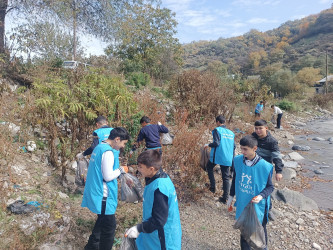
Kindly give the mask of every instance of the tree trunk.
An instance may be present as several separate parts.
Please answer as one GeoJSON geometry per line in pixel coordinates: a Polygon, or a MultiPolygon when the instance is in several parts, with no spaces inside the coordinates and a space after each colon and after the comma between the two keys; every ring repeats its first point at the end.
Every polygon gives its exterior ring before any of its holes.
{"type": "Polygon", "coordinates": [[[6,12],[8,5],[8,0],[0,0],[0,54],[6,53],[5,52],[5,20],[6,12]]]}

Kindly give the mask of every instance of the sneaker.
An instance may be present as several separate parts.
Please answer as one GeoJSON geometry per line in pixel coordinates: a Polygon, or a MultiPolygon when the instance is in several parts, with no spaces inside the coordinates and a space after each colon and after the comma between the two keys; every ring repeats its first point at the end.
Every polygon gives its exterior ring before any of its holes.
{"type": "Polygon", "coordinates": [[[210,187],[209,190],[213,193],[215,193],[216,190],[214,189],[216,188],[210,187]]]}
{"type": "Polygon", "coordinates": [[[220,202],[224,204],[228,203],[227,202],[227,199],[223,197],[219,197],[219,202],[220,202]]]}

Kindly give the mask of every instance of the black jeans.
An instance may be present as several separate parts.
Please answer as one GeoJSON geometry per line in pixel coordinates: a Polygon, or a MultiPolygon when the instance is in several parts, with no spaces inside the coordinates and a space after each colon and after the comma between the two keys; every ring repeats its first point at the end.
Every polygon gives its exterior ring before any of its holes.
{"type": "MultiPolygon", "coordinates": [[[[266,225],[267,225],[267,214],[266,211],[263,219],[262,225],[264,229],[266,245],[266,249],[265,247],[264,250],[268,249],[267,248],[268,241],[266,225]]],[[[245,239],[241,236],[240,241],[241,246],[241,250],[251,250],[251,247],[250,246],[245,239]]]]}
{"type": "MultiPolygon", "coordinates": [[[[223,194],[223,198],[227,199],[229,195],[230,189],[230,182],[232,177],[231,174],[230,170],[230,166],[226,166],[220,165],[221,172],[222,176],[223,186],[222,185],[223,194]]],[[[216,164],[215,164],[210,161],[208,161],[207,165],[207,169],[208,175],[210,182],[210,187],[213,189],[215,189],[215,180],[213,170],[216,164]]]]}
{"type": "Polygon", "coordinates": [[[94,227],[92,233],[89,238],[88,242],[84,249],[87,250],[111,250],[112,248],[115,234],[116,224],[115,214],[109,215],[105,215],[106,200],[105,199],[104,201],[105,197],[102,202],[102,210],[100,215],[99,213],[94,227]]]}
{"type": "Polygon", "coordinates": [[[281,120],[283,113],[279,114],[277,116],[277,128],[280,128],[281,124],[281,120]]]}

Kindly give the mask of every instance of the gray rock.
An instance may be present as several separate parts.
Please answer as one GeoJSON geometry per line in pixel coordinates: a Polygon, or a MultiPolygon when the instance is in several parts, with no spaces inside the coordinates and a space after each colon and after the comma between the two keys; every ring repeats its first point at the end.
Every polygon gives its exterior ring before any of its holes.
{"type": "Polygon", "coordinates": [[[290,180],[296,178],[297,175],[295,170],[291,168],[285,167],[283,169],[282,175],[283,173],[283,178],[286,180],[290,180]]]}
{"type": "Polygon", "coordinates": [[[320,137],[315,137],[311,140],[318,141],[324,141],[326,140],[320,137]]]}
{"type": "Polygon", "coordinates": [[[331,137],[327,139],[327,141],[332,142],[333,142],[333,137],[331,137]]]}
{"type": "Polygon", "coordinates": [[[287,143],[289,144],[287,145],[290,145],[294,144],[294,142],[290,140],[289,139],[287,143]]]}
{"type": "Polygon", "coordinates": [[[319,250],[323,249],[321,248],[319,244],[318,246],[318,244],[314,242],[312,245],[312,247],[318,250],[319,250]]]}
{"type": "Polygon", "coordinates": [[[285,161],[284,164],[285,169],[286,168],[296,169],[300,166],[299,165],[297,162],[293,161],[285,161]]]}
{"type": "Polygon", "coordinates": [[[308,210],[306,211],[313,210],[319,210],[318,206],[315,201],[305,196],[299,192],[291,190],[290,190],[286,187],[281,190],[276,190],[272,193],[272,197],[277,200],[282,201],[295,207],[301,210],[308,210]]]}
{"type": "Polygon", "coordinates": [[[305,146],[295,145],[292,147],[292,150],[305,151],[309,151],[311,148],[309,146],[305,146]]]}
{"type": "Polygon", "coordinates": [[[294,140],[294,137],[291,133],[287,132],[286,132],[284,137],[288,139],[289,140],[294,140]]]}
{"type": "Polygon", "coordinates": [[[71,175],[67,175],[66,178],[67,182],[70,183],[75,183],[75,176],[71,175]]]}
{"type": "Polygon", "coordinates": [[[327,165],[326,165],[324,166],[320,166],[321,169],[326,169],[331,167],[327,165]]]}
{"type": "Polygon", "coordinates": [[[321,170],[314,170],[314,173],[320,175],[325,173],[321,170]]]}
{"type": "Polygon", "coordinates": [[[291,160],[297,161],[302,160],[305,158],[303,157],[298,153],[296,152],[292,152],[287,155],[289,156],[291,160]]]}
{"type": "Polygon", "coordinates": [[[304,220],[302,218],[298,218],[296,221],[296,225],[297,224],[299,225],[304,224],[304,220]]]}
{"type": "Polygon", "coordinates": [[[306,123],[301,122],[297,121],[296,122],[295,120],[294,125],[299,126],[306,126],[306,123]]]}
{"type": "Polygon", "coordinates": [[[283,213],[276,209],[272,208],[269,212],[269,219],[272,221],[274,221],[279,218],[283,216],[283,213]]]}

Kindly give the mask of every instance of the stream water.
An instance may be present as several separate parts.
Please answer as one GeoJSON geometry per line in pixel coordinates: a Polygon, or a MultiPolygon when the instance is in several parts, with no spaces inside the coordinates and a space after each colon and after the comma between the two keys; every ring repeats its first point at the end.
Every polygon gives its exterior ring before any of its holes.
{"type": "Polygon", "coordinates": [[[303,169],[308,171],[303,172],[302,174],[307,177],[312,177],[316,176],[325,181],[310,181],[311,188],[303,191],[303,194],[317,202],[320,209],[329,210],[333,210],[333,143],[326,140],[331,137],[333,137],[333,119],[331,118],[326,120],[317,120],[307,123],[307,129],[313,131],[313,133],[305,135],[299,135],[295,136],[295,145],[307,146],[311,147],[311,151],[301,151],[299,152],[305,159],[299,162],[303,165],[303,169]],[[317,141],[311,140],[315,137],[321,137],[326,141],[317,141]],[[321,170],[324,174],[317,175],[313,170],[321,170]]]}

